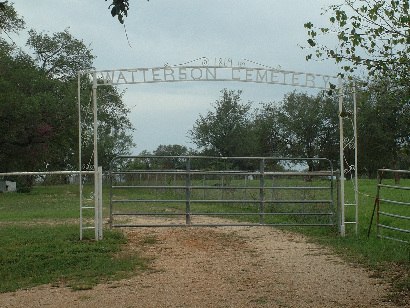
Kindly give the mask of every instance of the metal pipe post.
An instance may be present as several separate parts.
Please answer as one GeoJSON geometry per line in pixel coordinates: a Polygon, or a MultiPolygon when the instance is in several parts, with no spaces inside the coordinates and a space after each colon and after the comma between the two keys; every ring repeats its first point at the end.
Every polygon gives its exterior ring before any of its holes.
{"type": "Polygon", "coordinates": [[[100,165],[98,168],[98,174],[99,180],[98,185],[99,187],[98,192],[99,190],[98,207],[98,240],[102,240],[103,238],[103,216],[102,197],[102,189],[103,175],[102,168],[100,165]]]}
{"type": "Polygon", "coordinates": [[[359,213],[359,206],[358,185],[358,144],[357,123],[357,106],[356,89],[356,85],[354,81],[353,86],[353,105],[354,127],[354,131],[355,153],[355,204],[355,229],[356,235],[358,235],[359,213]]]}
{"type": "Polygon", "coordinates": [[[81,117],[81,100],[80,96],[81,92],[81,72],[78,72],[78,91],[77,95],[78,101],[78,154],[79,174],[79,192],[80,220],[80,240],[84,239],[83,238],[83,225],[82,208],[83,202],[82,175],[82,138],[81,117]]]}
{"type": "Polygon", "coordinates": [[[264,224],[264,215],[263,215],[265,211],[265,187],[265,176],[264,171],[265,165],[265,161],[263,158],[260,162],[260,198],[259,211],[260,217],[259,222],[260,224],[264,224]]]}
{"type": "Polygon", "coordinates": [[[191,225],[191,172],[190,174],[191,168],[191,161],[189,157],[186,162],[186,211],[186,225],[191,225]]]}
{"type": "Polygon", "coordinates": [[[341,236],[345,236],[345,199],[344,186],[345,182],[344,171],[344,136],[343,129],[344,131],[343,124],[343,84],[342,79],[339,75],[338,81],[339,85],[339,140],[340,162],[340,213],[341,217],[340,226],[340,232],[341,236]]]}
{"type": "Polygon", "coordinates": [[[98,162],[98,118],[97,113],[98,115],[97,104],[97,79],[96,72],[93,72],[93,84],[92,88],[93,104],[93,122],[94,152],[94,196],[95,218],[94,224],[95,230],[95,240],[99,240],[99,225],[98,221],[99,217],[99,199],[100,195],[99,190],[99,185],[98,162]]]}

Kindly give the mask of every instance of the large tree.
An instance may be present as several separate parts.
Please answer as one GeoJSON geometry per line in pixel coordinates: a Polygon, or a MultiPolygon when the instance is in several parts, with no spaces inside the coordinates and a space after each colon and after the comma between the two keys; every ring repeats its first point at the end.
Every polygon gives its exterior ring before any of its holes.
{"type": "Polygon", "coordinates": [[[48,150],[47,145],[55,131],[50,124],[54,114],[49,107],[54,105],[55,101],[53,90],[59,87],[58,82],[51,80],[41,72],[29,56],[15,49],[4,41],[0,41],[0,89],[0,130],[3,134],[0,134],[0,167],[2,171],[23,170],[31,170],[40,168],[48,150]]]}
{"type": "Polygon", "coordinates": [[[83,70],[89,70],[93,68],[93,61],[95,57],[89,47],[87,47],[83,41],[72,36],[67,29],[61,32],[57,32],[50,35],[44,32],[38,32],[34,30],[29,30],[29,37],[27,44],[34,52],[35,59],[38,65],[50,78],[62,80],[69,80],[77,77],[78,71],[83,70]]]}
{"type": "MultiPolygon", "coordinates": [[[[77,95],[77,77],[78,71],[92,69],[93,61],[95,57],[83,41],[73,37],[67,30],[50,35],[46,33],[40,33],[30,30],[27,44],[34,50],[35,60],[39,67],[50,79],[62,81],[64,86],[60,92],[54,92],[60,98],[60,110],[65,116],[63,122],[57,122],[60,126],[64,126],[65,131],[54,144],[59,146],[55,149],[58,154],[54,156],[65,166],[76,167],[76,157],[73,153],[78,153],[77,95]]],[[[99,161],[104,169],[108,169],[112,158],[120,154],[127,154],[129,149],[133,144],[129,131],[133,128],[127,116],[129,111],[125,106],[122,100],[122,94],[114,87],[106,85],[98,88],[98,110],[99,128],[98,132],[99,146],[99,161]]],[[[93,122],[92,112],[88,104],[83,104],[82,109],[83,151],[84,168],[90,167],[89,163],[92,156],[93,142],[92,136],[93,122]]],[[[81,95],[83,103],[91,101],[91,81],[85,75],[81,81],[82,87],[81,95]]]]}
{"type": "Polygon", "coordinates": [[[1,1],[0,4],[0,33],[1,35],[3,31],[8,37],[10,32],[16,33],[24,28],[24,19],[19,16],[18,15],[13,6],[6,1],[1,1]]]}
{"type": "Polygon", "coordinates": [[[281,134],[282,130],[279,122],[280,110],[280,105],[274,102],[272,103],[266,103],[262,105],[262,107],[256,114],[254,122],[255,130],[255,140],[257,144],[257,155],[264,156],[269,156],[280,157],[284,155],[284,151],[286,147],[286,141],[281,134]]]}
{"type": "Polygon", "coordinates": [[[241,91],[235,91],[225,89],[221,91],[222,97],[213,104],[214,110],[210,111],[205,115],[200,115],[196,121],[193,128],[189,133],[192,141],[206,154],[221,156],[246,156],[251,155],[255,145],[255,139],[252,137],[254,132],[250,110],[251,108],[250,103],[241,103],[241,91]]]}
{"type": "MultiPolygon", "coordinates": [[[[152,152],[156,156],[186,156],[190,154],[190,152],[186,146],[176,144],[171,145],[160,145],[152,152]]],[[[186,164],[185,160],[178,157],[173,157],[175,158],[170,158],[154,159],[155,164],[156,163],[155,167],[163,168],[166,169],[185,168],[186,164]]]]}
{"type": "MultiPolygon", "coordinates": [[[[81,41],[74,38],[66,31],[51,35],[30,31],[28,45],[34,51],[34,58],[12,45],[0,40],[0,83],[3,90],[0,94],[0,107],[1,113],[0,130],[5,132],[0,138],[0,166],[3,171],[10,171],[78,169],[78,118],[77,95],[77,70],[91,69],[94,57],[88,47],[81,41]]],[[[98,88],[99,156],[103,168],[107,169],[112,158],[119,154],[127,154],[133,143],[129,134],[132,126],[127,116],[129,111],[122,101],[122,94],[113,86],[104,86],[98,88]]],[[[88,76],[84,76],[81,83],[83,144],[83,168],[87,168],[92,156],[92,127],[93,119],[90,107],[91,82],[88,76]]]]}
{"type": "MultiPolygon", "coordinates": [[[[134,145],[130,132],[134,129],[128,117],[129,110],[124,103],[122,99],[124,92],[120,92],[116,87],[105,85],[98,87],[97,93],[98,115],[98,149],[99,163],[105,171],[109,169],[111,160],[118,155],[128,155],[131,149],[134,145]]],[[[81,107],[82,121],[82,154],[83,168],[87,169],[92,168],[93,146],[93,115],[92,108],[89,102],[91,102],[91,80],[86,80],[82,82],[82,103],[81,107]]],[[[71,127],[73,135],[77,136],[78,121],[74,121],[71,127]]],[[[77,143],[73,143],[72,146],[77,154],[77,143]]],[[[76,156],[71,157],[76,161],[76,156]]],[[[72,106],[77,108],[76,103],[72,106]]]]}
{"type": "Polygon", "coordinates": [[[363,87],[358,87],[358,107],[359,111],[358,115],[359,137],[359,164],[360,172],[364,173],[371,177],[375,176],[378,168],[409,169],[410,165],[410,95],[409,88],[397,86],[397,84],[388,79],[383,79],[375,80],[363,87]]]}
{"type": "MultiPolygon", "coordinates": [[[[338,136],[337,105],[333,99],[322,92],[316,96],[311,96],[305,93],[291,92],[285,96],[281,104],[272,103],[266,104],[260,114],[264,117],[258,121],[263,128],[259,137],[266,142],[276,155],[282,155],[286,157],[297,157],[304,158],[325,157],[330,159],[335,162],[338,156],[338,136]]],[[[312,160],[306,160],[310,170],[321,166],[314,164],[312,160]]]]}
{"type": "Polygon", "coordinates": [[[358,98],[359,148],[359,168],[372,176],[378,168],[386,167],[395,168],[409,168],[409,133],[408,118],[410,91],[409,75],[410,71],[410,26],[409,1],[389,0],[344,0],[342,4],[329,6],[325,13],[329,18],[329,25],[317,26],[309,22],[305,24],[308,32],[308,43],[314,52],[307,55],[307,59],[330,59],[339,64],[342,71],[349,73],[363,73],[365,82],[361,82],[358,98]]]}
{"type": "Polygon", "coordinates": [[[326,10],[325,15],[329,15],[329,25],[318,26],[310,22],[306,22],[309,46],[315,50],[307,55],[307,59],[318,58],[318,59],[329,58],[340,64],[342,70],[350,73],[362,68],[372,76],[377,75],[387,76],[407,83],[410,67],[410,26],[409,1],[393,0],[344,0],[342,4],[332,5],[326,10]],[[333,45],[334,41],[338,44],[333,45]]]}

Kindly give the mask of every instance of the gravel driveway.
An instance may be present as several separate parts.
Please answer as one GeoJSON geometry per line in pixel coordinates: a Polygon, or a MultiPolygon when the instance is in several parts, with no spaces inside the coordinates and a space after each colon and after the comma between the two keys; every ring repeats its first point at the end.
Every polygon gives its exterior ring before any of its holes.
{"type": "Polygon", "coordinates": [[[32,289],[9,293],[0,294],[0,307],[395,307],[384,300],[388,286],[377,279],[371,277],[371,273],[359,267],[348,264],[324,248],[309,242],[301,235],[265,227],[221,227],[217,228],[150,228],[124,229],[129,238],[128,249],[137,251],[148,257],[152,258],[151,269],[137,274],[132,278],[99,285],[91,290],[73,291],[64,287],[43,286],[32,289]]]}

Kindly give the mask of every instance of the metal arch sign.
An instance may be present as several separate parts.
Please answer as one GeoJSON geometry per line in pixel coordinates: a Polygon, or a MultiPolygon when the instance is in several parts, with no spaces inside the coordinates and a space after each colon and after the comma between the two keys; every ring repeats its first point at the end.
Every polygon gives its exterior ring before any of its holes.
{"type": "Polygon", "coordinates": [[[99,81],[96,86],[109,85],[117,85],[155,83],[201,81],[211,82],[212,81],[233,81],[237,82],[286,85],[297,87],[315,88],[325,90],[330,89],[332,84],[334,85],[338,84],[338,77],[334,76],[301,72],[283,70],[269,67],[249,67],[245,66],[245,62],[238,62],[239,65],[233,65],[232,61],[228,62],[227,66],[225,61],[220,65],[208,65],[208,60],[199,65],[166,65],[162,67],[145,68],[125,69],[93,71],[89,73],[94,74],[94,79],[99,81]]]}
{"type": "MultiPolygon", "coordinates": [[[[344,152],[343,119],[342,115],[343,107],[343,82],[341,77],[319,74],[284,70],[270,67],[248,60],[240,61],[236,63],[230,59],[219,58],[212,65],[207,57],[203,57],[177,65],[166,64],[162,67],[89,71],[80,71],[78,75],[78,104],[79,126],[79,166],[82,171],[81,154],[81,108],[80,87],[82,74],[92,74],[93,119],[94,151],[95,213],[96,217],[95,221],[96,239],[102,239],[102,198],[99,186],[98,165],[98,140],[97,133],[98,127],[97,86],[154,83],[201,81],[211,82],[216,81],[229,81],[277,85],[284,85],[298,87],[313,88],[323,90],[338,88],[339,106],[339,129],[340,135],[339,139],[340,167],[340,174],[343,180],[344,176],[344,152]],[[248,68],[246,62],[257,65],[248,68]],[[194,65],[198,60],[202,60],[199,65],[194,65]]],[[[341,235],[345,236],[344,193],[344,182],[342,179],[340,186],[341,213],[339,230],[341,235]]],[[[354,121],[355,143],[355,179],[357,184],[357,145],[356,122],[356,98],[354,90],[354,121]]],[[[358,199],[356,190],[356,222],[356,234],[358,221],[357,217],[358,199]]],[[[80,188],[82,183],[80,170],[80,188]]],[[[80,197],[80,208],[82,208],[82,201],[80,197]]],[[[82,219],[80,214],[80,222],[82,219]]]]}

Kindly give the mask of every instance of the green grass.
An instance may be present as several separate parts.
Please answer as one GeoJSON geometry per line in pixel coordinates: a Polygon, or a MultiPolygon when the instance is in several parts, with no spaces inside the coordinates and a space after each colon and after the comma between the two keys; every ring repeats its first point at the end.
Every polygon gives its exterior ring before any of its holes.
{"type": "MultiPolygon", "coordinates": [[[[134,273],[136,269],[145,269],[149,261],[141,259],[136,253],[130,254],[123,250],[127,240],[119,230],[104,230],[104,240],[97,242],[91,240],[79,241],[79,232],[78,219],[79,215],[78,186],[74,185],[47,186],[36,186],[29,194],[6,193],[0,195],[0,276],[0,293],[47,283],[68,285],[75,289],[89,288],[103,281],[118,279],[134,273]]],[[[373,223],[369,239],[367,235],[376,195],[376,180],[359,180],[359,222],[358,235],[355,234],[354,225],[346,225],[346,237],[340,237],[336,229],[327,227],[291,228],[291,230],[305,234],[313,241],[328,247],[347,260],[367,267],[373,270],[375,275],[393,283],[392,301],[399,302],[410,293],[410,245],[376,237],[375,220],[373,223]]],[[[396,190],[382,190],[382,197],[388,199],[409,200],[408,192],[403,193],[396,190]]],[[[198,210],[211,212],[224,211],[234,209],[214,204],[198,207],[198,210]]],[[[149,198],[151,193],[147,192],[128,192],[118,189],[119,199],[124,192],[132,197],[149,198]]],[[[387,204],[385,210],[409,216],[408,207],[394,207],[387,204]]],[[[350,181],[346,181],[346,203],[353,201],[353,188],[350,181]]],[[[183,212],[184,205],[178,206],[163,203],[156,206],[163,211],[172,208],[183,212]]],[[[108,218],[109,189],[104,188],[104,217],[108,218]]],[[[346,220],[354,220],[354,209],[350,206],[346,210],[346,220]]],[[[156,243],[156,238],[146,238],[140,245],[147,245],[156,243]]],[[[185,192],[172,192],[166,198],[180,198],[185,192]]],[[[409,229],[408,222],[399,220],[399,226],[409,229]]],[[[84,194],[87,198],[91,193],[92,187],[87,187],[84,194]]],[[[410,186],[410,180],[402,180],[402,185],[410,186]]],[[[124,204],[125,210],[132,209],[132,204],[124,204]]],[[[394,235],[406,239],[407,234],[394,235]]],[[[253,208],[244,206],[242,210],[247,211],[253,208]]],[[[251,217],[242,217],[243,221],[251,217]]],[[[382,223],[391,223],[388,219],[382,223]]],[[[88,236],[93,239],[93,233],[88,236]]],[[[255,193],[250,190],[249,194],[255,193]]]]}
{"type": "Polygon", "coordinates": [[[77,226],[69,225],[46,226],[42,225],[30,226],[13,225],[0,227],[0,277],[0,292],[6,292],[48,283],[59,285],[67,285],[74,289],[88,289],[100,282],[130,276],[136,269],[145,269],[147,260],[140,259],[137,254],[132,255],[121,253],[126,240],[122,233],[105,230],[103,241],[93,241],[87,240],[79,241],[78,236],[79,231],[77,226]]]}
{"type": "MultiPolygon", "coordinates": [[[[147,268],[149,261],[140,257],[137,253],[130,254],[124,249],[127,239],[121,231],[104,229],[104,241],[94,241],[94,230],[84,231],[84,241],[79,241],[79,201],[78,186],[70,185],[59,186],[37,186],[29,193],[8,193],[0,194],[0,269],[0,292],[8,292],[43,284],[66,285],[75,290],[91,288],[101,282],[119,279],[132,275],[138,270],[143,270],[147,268]]],[[[89,192],[91,188],[86,186],[85,193],[89,192]]]]}
{"type": "MultiPolygon", "coordinates": [[[[0,222],[20,222],[38,220],[45,220],[49,219],[56,220],[79,219],[79,187],[76,185],[57,185],[55,186],[35,186],[30,193],[8,193],[0,194],[0,222]]],[[[92,186],[85,186],[83,194],[87,196],[91,195],[92,186]]]]}
{"type": "MultiPolygon", "coordinates": [[[[359,180],[359,215],[358,234],[356,235],[354,225],[346,225],[346,237],[339,236],[337,230],[332,230],[317,228],[298,228],[292,229],[307,235],[313,241],[329,247],[339,255],[348,261],[363,265],[374,271],[374,275],[381,277],[392,283],[393,290],[390,294],[392,300],[399,304],[410,300],[409,296],[410,292],[410,244],[384,239],[378,238],[376,232],[375,217],[370,230],[370,237],[367,236],[369,228],[374,205],[377,188],[377,180],[359,180]]],[[[388,199],[395,200],[410,201],[410,197],[407,192],[392,190],[381,190],[381,196],[388,199]]],[[[394,211],[399,214],[403,215],[410,216],[409,207],[384,206],[384,210],[389,211],[394,211]]],[[[410,223],[399,219],[393,221],[380,218],[382,223],[391,223],[406,229],[410,229],[410,223]]],[[[353,202],[353,185],[349,180],[346,184],[346,203],[353,202]]],[[[346,212],[346,217],[348,221],[354,221],[354,207],[347,207],[346,212]]],[[[403,240],[410,240],[408,234],[395,232],[391,236],[403,240]]],[[[410,186],[410,180],[401,180],[401,185],[410,186]]],[[[392,184],[391,180],[382,182],[392,184]]]]}

